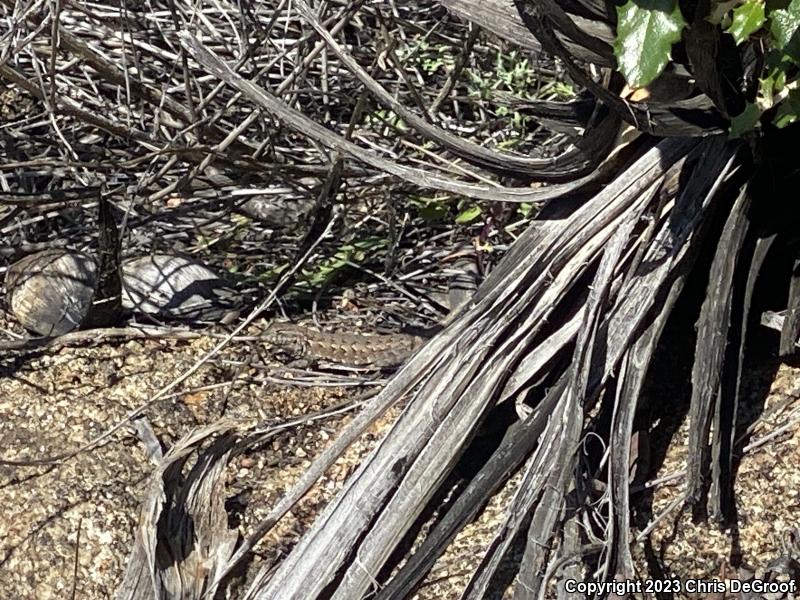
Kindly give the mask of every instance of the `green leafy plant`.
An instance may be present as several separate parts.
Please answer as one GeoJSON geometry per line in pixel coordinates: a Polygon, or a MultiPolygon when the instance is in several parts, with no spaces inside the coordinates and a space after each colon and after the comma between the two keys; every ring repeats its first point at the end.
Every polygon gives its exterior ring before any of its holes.
{"type": "Polygon", "coordinates": [[[303,270],[297,284],[298,288],[306,288],[317,289],[328,283],[352,263],[363,263],[375,256],[378,251],[385,249],[388,245],[388,239],[380,237],[368,237],[340,247],[333,256],[320,262],[312,269],[303,270]]]}
{"type": "Polygon", "coordinates": [[[449,209],[447,205],[442,199],[434,197],[425,197],[416,195],[412,195],[409,199],[409,203],[416,208],[420,217],[425,221],[429,223],[434,222],[444,221],[449,213],[449,209]]]}
{"type": "Polygon", "coordinates": [[[536,214],[537,210],[535,205],[530,203],[520,203],[517,208],[517,213],[524,218],[532,218],[536,214]]]}
{"type": "Polygon", "coordinates": [[[506,53],[496,52],[492,69],[481,69],[475,66],[466,71],[469,78],[469,88],[470,95],[489,99],[494,91],[499,90],[509,92],[520,98],[534,98],[539,96],[541,87],[539,79],[529,60],[516,51],[506,53]]]}
{"type": "Polygon", "coordinates": [[[733,36],[737,44],[741,44],[762,27],[765,21],[765,9],[763,1],[757,0],[748,0],[741,5],[733,10],[732,21],[727,31],[733,36]]]}
{"type": "Polygon", "coordinates": [[[455,64],[455,58],[453,54],[453,48],[445,44],[432,45],[427,39],[420,37],[407,46],[403,46],[397,49],[398,58],[401,58],[406,68],[417,68],[428,75],[432,75],[440,71],[446,71],[453,68],[455,64]]]}
{"type": "Polygon", "coordinates": [[[617,9],[618,16],[617,37],[614,47],[619,69],[625,77],[631,87],[638,88],[648,85],[661,73],[669,62],[672,45],[679,40],[686,24],[676,0],[659,0],[655,2],[642,3],[641,0],[628,0],[627,3],[617,9]]]}
{"type": "MultiPolygon", "coordinates": [[[[796,121],[800,115],[800,102],[797,95],[800,61],[800,0],[776,4],[760,0],[740,0],[732,3],[714,2],[707,20],[724,28],[724,32],[732,36],[738,46],[751,43],[765,49],[765,61],[755,102],[748,102],[742,113],[731,115],[730,137],[739,137],[759,127],[766,112],[774,126],[783,127],[796,121]]],[[[681,40],[683,33],[688,27],[676,0],[628,0],[618,11],[617,37],[614,46],[619,69],[631,87],[637,88],[649,85],[663,72],[670,60],[673,45],[681,40]]]]}
{"type": "Polygon", "coordinates": [[[471,223],[477,219],[482,214],[482,210],[480,206],[471,204],[463,208],[460,213],[456,217],[455,222],[458,224],[467,224],[471,223]]]}

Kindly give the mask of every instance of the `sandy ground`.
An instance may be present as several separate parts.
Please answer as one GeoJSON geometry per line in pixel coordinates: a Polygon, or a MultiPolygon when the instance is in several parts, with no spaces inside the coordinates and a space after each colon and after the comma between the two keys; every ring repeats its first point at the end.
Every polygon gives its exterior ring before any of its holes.
{"type": "MultiPolygon", "coordinates": [[[[139,508],[153,464],[131,426],[125,427],[99,448],[46,466],[0,466],[0,587],[3,597],[41,599],[73,597],[93,600],[111,597],[119,584],[130,549],[139,508]]],[[[4,460],[41,459],[74,450],[113,426],[213,347],[213,340],[203,338],[191,341],[130,341],[50,351],[24,357],[4,357],[0,374],[0,445],[4,460]]],[[[743,577],[742,565],[755,572],[784,554],[786,539],[798,523],[800,496],[800,433],[795,422],[775,439],[746,455],[737,470],[738,527],[722,530],[692,523],[687,511],[674,510],[662,518],[650,538],[638,544],[633,553],[642,568],[649,556],[659,557],[669,576],[707,578],[743,577]]],[[[147,421],[165,447],[193,429],[225,417],[250,422],[279,422],[343,403],[354,397],[353,389],[287,386],[269,379],[281,373],[230,364],[249,355],[246,347],[234,345],[182,384],[178,390],[145,411],[147,421]],[[237,386],[219,385],[236,379],[237,386]]],[[[238,457],[229,470],[229,507],[244,533],[259,519],[351,417],[346,413],[291,428],[257,451],[238,457]]],[[[455,598],[482,554],[500,518],[511,489],[495,501],[454,543],[417,595],[420,600],[455,598]]],[[[337,489],[379,435],[377,429],[368,434],[260,545],[250,573],[265,561],[272,563],[285,555],[316,514],[337,489]]],[[[750,440],[755,441],[777,425],[796,419],[800,408],[800,368],[772,365],[752,375],[752,393],[769,386],[764,420],[756,425],[750,440]]],[[[644,496],[633,521],[662,513],[680,491],[680,477],[644,496]]],[[[659,478],[681,470],[686,447],[676,442],[658,467],[659,478]]]]}

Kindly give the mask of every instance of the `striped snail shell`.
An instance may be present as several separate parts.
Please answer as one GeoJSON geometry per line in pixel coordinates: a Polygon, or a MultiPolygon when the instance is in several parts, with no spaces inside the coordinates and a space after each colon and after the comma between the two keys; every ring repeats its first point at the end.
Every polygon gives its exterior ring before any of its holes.
{"type": "Polygon", "coordinates": [[[96,255],[62,249],[49,249],[26,256],[10,266],[7,271],[5,283],[9,308],[20,323],[27,329],[43,336],[59,336],[80,327],[89,328],[114,325],[121,316],[119,265],[119,239],[109,200],[98,193],[98,242],[96,255]]]}
{"type": "MultiPolygon", "coordinates": [[[[99,269],[97,260],[89,254],[58,249],[50,249],[27,256],[8,267],[5,281],[8,305],[13,315],[26,329],[43,336],[59,336],[81,327],[88,328],[112,325],[107,319],[96,319],[104,312],[103,304],[95,298],[98,282],[99,269]]],[[[179,256],[163,254],[133,258],[122,262],[122,308],[161,320],[177,320],[197,322],[231,322],[238,314],[239,294],[203,263],[179,256]]]]}
{"type": "Polygon", "coordinates": [[[125,309],[159,319],[213,322],[229,322],[239,314],[236,308],[238,294],[226,281],[202,263],[181,256],[165,254],[155,254],[150,256],[133,258],[122,262],[122,304],[125,309]]]}
{"type": "Polygon", "coordinates": [[[91,308],[97,280],[98,266],[93,257],[87,254],[59,249],[49,249],[27,256],[13,264],[7,270],[5,280],[9,308],[17,320],[27,329],[43,336],[58,336],[78,328],[84,321],[91,308]]]}

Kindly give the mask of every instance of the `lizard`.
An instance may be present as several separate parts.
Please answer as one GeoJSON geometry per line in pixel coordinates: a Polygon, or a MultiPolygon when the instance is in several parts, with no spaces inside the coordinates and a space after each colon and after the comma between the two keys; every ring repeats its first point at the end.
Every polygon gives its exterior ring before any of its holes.
{"type": "Polygon", "coordinates": [[[363,334],[321,332],[304,326],[287,323],[273,323],[262,336],[263,341],[268,345],[298,360],[324,361],[350,367],[395,368],[403,363],[426,341],[425,337],[407,334],[361,335],[363,334]]]}
{"type": "MultiPolygon", "coordinates": [[[[398,368],[421,346],[428,340],[426,336],[401,333],[368,335],[349,333],[334,333],[322,332],[300,325],[288,323],[272,323],[261,336],[266,345],[300,362],[311,362],[322,361],[344,366],[381,369],[398,368]]],[[[450,316],[469,300],[477,287],[479,277],[479,266],[474,251],[452,253],[450,257],[456,259],[448,290],[450,316]]]]}

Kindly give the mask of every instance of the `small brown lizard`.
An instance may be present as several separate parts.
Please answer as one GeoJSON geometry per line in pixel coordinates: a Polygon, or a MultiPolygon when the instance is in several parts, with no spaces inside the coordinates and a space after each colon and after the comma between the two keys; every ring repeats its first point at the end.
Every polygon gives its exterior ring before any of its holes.
{"type": "Polygon", "coordinates": [[[345,366],[358,367],[387,368],[397,367],[406,361],[425,341],[423,337],[405,334],[369,335],[321,332],[299,325],[273,323],[263,335],[264,341],[274,348],[289,355],[294,359],[316,361],[320,360],[345,366]]]}
{"type": "MultiPolygon", "coordinates": [[[[366,335],[346,333],[330,333],[320,332],[300,325],[272,323],[263,335],[264,342],[297,361],[323,361],[344,366],[374,368],[393,368],[401,365],[426,341],[427,337],[407,334],[366,335]]],[[[449,257],[453,261],[447,299],[452,314],[472,297],[480,279],[480,268],[474,247],[469,246],[452,253],[449,257]]]]}

